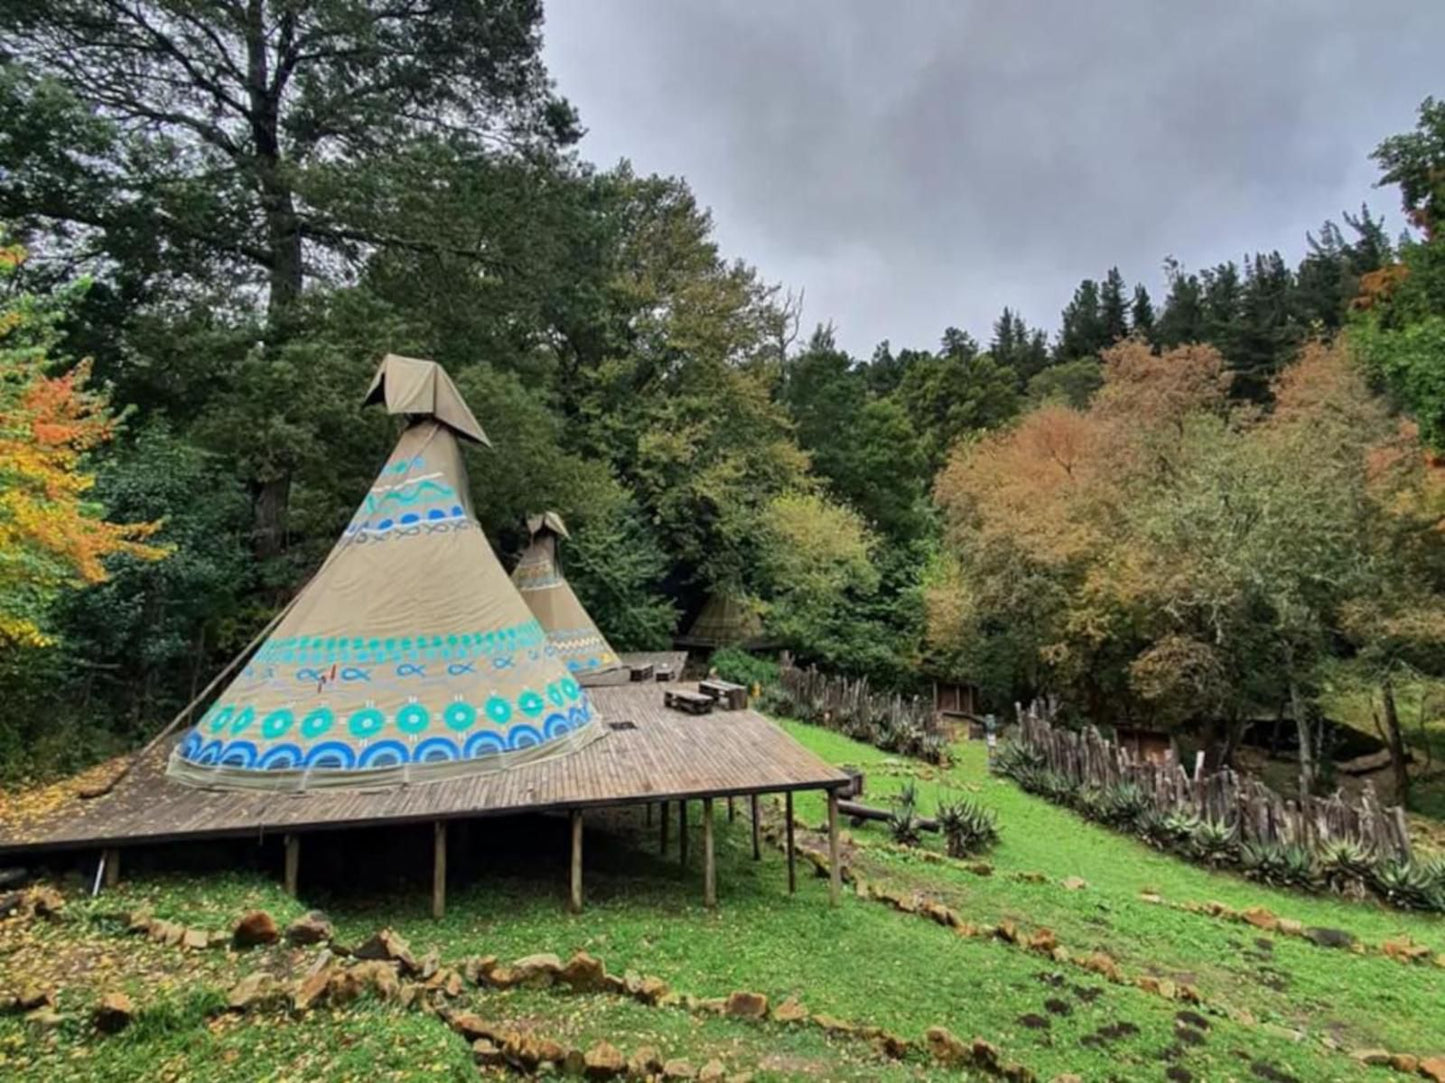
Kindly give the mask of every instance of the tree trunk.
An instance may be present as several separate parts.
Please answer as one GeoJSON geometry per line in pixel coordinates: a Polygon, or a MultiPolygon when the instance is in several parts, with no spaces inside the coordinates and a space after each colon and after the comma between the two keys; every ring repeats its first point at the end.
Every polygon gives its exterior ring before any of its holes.
{"type": "Polygon", "coordinates": [[[254,548],[257,556],[264,559],[280,554],[285,549],[287,511],[289,499],[290,474],[261,483],[255,501],[254,548]]]}
{"type": "Polygon", "coordinates": [[[1393,686],[1392,677],[1387,673],[1381,681],[1381,686],[1386,734],[1395,782],[1396,800],[1403,807],[1408,807],[1410,783],[1407,758],[1393,686]]]}
{"type": "Polygon", "coordinates": [[[1284,647],[1284,658],[1286,666],[1291,713],[1295,723],[1299,739],[1299,794],[1302,798],[1312,793],[1316,776],[1316,767],[1309,719],[1294,671],[1292,650],[1287,643],[1284,647]]]}

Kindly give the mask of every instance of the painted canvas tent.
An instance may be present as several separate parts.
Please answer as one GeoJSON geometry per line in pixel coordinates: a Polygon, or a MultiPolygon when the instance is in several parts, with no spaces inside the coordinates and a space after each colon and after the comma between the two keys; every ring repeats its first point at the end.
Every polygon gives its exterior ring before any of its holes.
{"type": "Polygon", "coordinates": [[[742,599],[724,590],[718,590],[709,595],[685,637],[688,642],[713,647],[741,645],[757,639],[762,633],[762,622],[757,612],[742,599]]]}
{"type": "Polygon", "coordinates": [[[218,788],[300,790],[322,787],[367,787],[483,773],[572,752],[603,733],[587,697],[504,570],[475,519],[469,496],[462,442],[486,444],[488,440],[446,372],[432,362],[389,355],[382,361],[366,400],[409,418],[395,449],[331,553],[242,671],[176,747],[166,773],[182,783],[218,788]]]}
{"type": "Polygon", "coordinates": [[[621,666],[620,659],[583,606],[562,574],[557,551],[559,540],[568,536],[565,524],[557,513],[550,511],[527,519],[532,541],[513,572],[513,581],[571,673],[580,677],[615,670],[621,666]]]}

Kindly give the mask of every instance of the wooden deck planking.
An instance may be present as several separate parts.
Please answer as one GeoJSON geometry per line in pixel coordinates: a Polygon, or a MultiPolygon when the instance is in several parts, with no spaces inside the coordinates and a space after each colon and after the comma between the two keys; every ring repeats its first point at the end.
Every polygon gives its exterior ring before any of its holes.
{"type": "Polygon", "coordinates": [[[22,822],[0,821],[0,852],[105,845],[335,828],[351,825],[409,822],[660,800],[837,787],[848,778],[807,752],[778,727],[752,710],[692,716],[662,707],[663,686],[650,682],[591,689],[602,720],[633,721],[636,729],[613,731],[572,755],[499,773],[372,791],[319,791],[292,793],[207,791],[184,786],[164,778],[165,744],[140,763],[106,796],[87,801],[74,797],[39,819],[22,822]]]}

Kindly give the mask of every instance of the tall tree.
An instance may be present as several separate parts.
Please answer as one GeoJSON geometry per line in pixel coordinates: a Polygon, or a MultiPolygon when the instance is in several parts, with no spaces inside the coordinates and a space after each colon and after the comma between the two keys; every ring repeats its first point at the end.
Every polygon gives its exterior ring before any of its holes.
{"type": "Polygon", "coordinates": [[[1107,274],[1100,291],[1100,317],[1105,345],[1111,345],[1128,336],[1130,332],[1128,302],[1125,283],[1117,267],[1112,267],[1107,274]]]}
{"type": "Polygon", "coordinates": [[[1379,185],[1394,184],[1399,186],[1403,208],[1413,223],[1431,239],[1435,238],[1445,214],[1445,102],[1427,96],[1418,108],[1416,128],[1411,132],[1394,135],[1382,141],[1371,156],[1382,169],[1379,185]]]}
{"type": "Polygon", "coordinates": [[[1134,333],[1142,336],[1147,340],[1152,340],[1155,330],[1155,314],[1153,304],[1146,287],[1141,283],[1135,285],[1130,310],[1130,324],[1134,333]]]}
{"type": "Polygon", "coordinates": [[[1198,275],[1186,272],[1179,260],[1169,257],[1164,264],[1165,272],[1169,287],[1162,310],[1156,324],[1155,342],[1162,350],[1205,340],[1206,333],[1202,286],[1198,275]]]}
{"type": "Polygon", "coordinates": [[[1085,279],[1078,286],[1069,304],[1062,312],[1059,336],[1054,356],[1054,361],[1065,361],[1095,355],[1108,344],[1101,306],[1099,284],[1091,279],[1085,279]]]}

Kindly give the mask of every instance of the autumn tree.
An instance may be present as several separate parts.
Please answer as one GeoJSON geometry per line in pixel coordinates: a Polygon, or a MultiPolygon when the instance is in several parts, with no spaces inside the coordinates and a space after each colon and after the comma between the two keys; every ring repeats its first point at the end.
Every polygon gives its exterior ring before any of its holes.
{"type": "Polygon", "coordinates": [[[105,395],[88,387],[89,366],[83,362],[68,366],[51,356],[58,344],[59,300],[41,298],[20,290],[15,279],[27,256],[21,247],[0,248],[0,289],[5,292],[0,314],[0,644],[42,646],[52,641],[45,631],[50,607],[66,588],[103,582],[107,577],[106,558],[119,554],[150,560],[162,558],[164,550],[142,542],[156,531],[157,523],[115,524],[104,519],[103,510],[88,498],[95,479],[87,469],[87,454],[114,437],[115,419],[105,395]]]}

